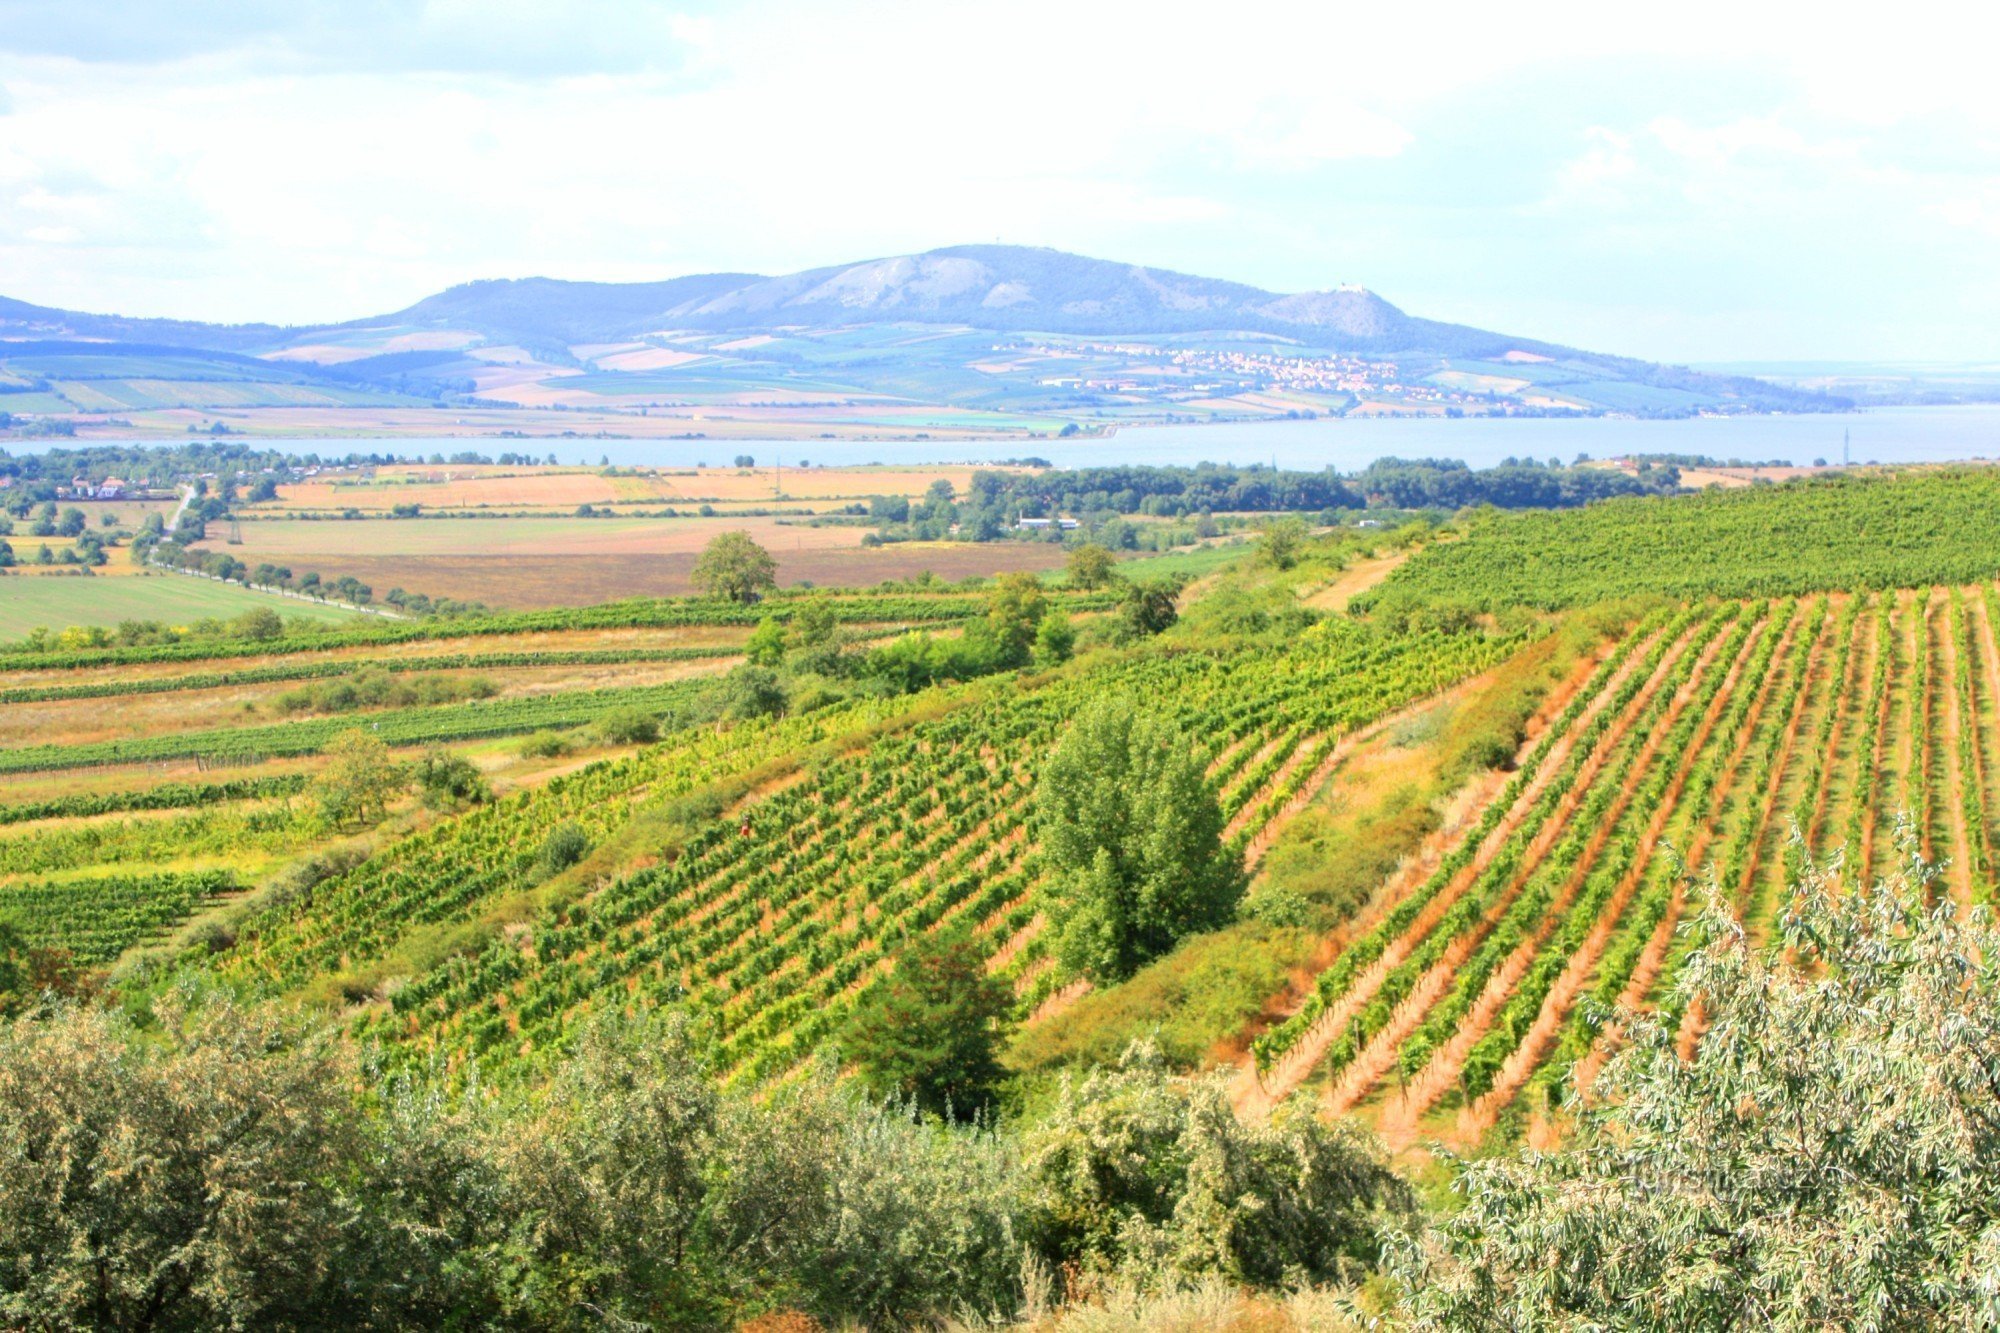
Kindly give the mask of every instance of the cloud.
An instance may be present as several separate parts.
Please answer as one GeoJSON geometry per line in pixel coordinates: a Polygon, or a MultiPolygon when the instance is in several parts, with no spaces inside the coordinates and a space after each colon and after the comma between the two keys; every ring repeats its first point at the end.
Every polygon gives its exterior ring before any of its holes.
{"type": "Polygon", "coordinates": [[[132,4],[117,0],[0,0],[0,51],[101,64],[150,65],[202,61],[249,70],[390,70],[496,74],[519,79],[544,79],[585,74],[677,71],[686,65],[699,23],[685,6],[636,5],[615,0],[567,0],[558,6],[526,0],[175,0],[172,4],[132,4]]]}
{"type": "Polygon", "coordinates": [[[530,274],[622,280],[726,269],[772,272],[998,237],[1295,290],[1359,280],[1415,312],[1636,354],[1687,357],[1889,353],[1883,329],[2000,353],[2000,255],[1990,243],[2000,203],[2000,85],[1982,76],[1977,42],[1940,52],[1917,16],[1887,32],[1785,23],[1737,0],[1691,0],[1674,25],[1557,0],[1531,24],[1504,6],[1447,4],[1414,27],[1406,9],[1279,0],[1218,16],[1211,6],[1016,0],[1002,21],[919,0],[750,0],[709,7],[613,0],[178,0],[174,5],[1,0],[0,291],[49,304],[222,319],[339,320],[399,307],[453,281],[530,274]]]}

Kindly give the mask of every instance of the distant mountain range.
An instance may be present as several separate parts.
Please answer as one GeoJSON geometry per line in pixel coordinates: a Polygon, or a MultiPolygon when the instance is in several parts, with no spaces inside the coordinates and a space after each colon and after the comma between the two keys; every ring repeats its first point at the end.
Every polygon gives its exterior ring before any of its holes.
{"type": "MultiPolygon", "coordinates": [[[[323,368],[350,399],[360,384],[382,390],[384,403],[413,399],[623,408],[783,399],[832,407],[839,400],[942,405],[970,412],[1202,416],[1325,411],[1626,411],[1671,415],[1707,410],[1826,410],[1846,402],[1793,386],[1659,365],[1413,316],[1362,287],[1292,294],[1044,249],[996,245],[955,247],[781,275],[705,274],[649,283],[597,283],[538,278],[470,282],[379,317],[315,326],[225,325],[80,313],[0,298],[0,337],[68,358],[53,375],[0,347],[13,382],[0,375],[0,395],[32,382],[83,409],[209,406],[198,391],[66,393],[60,384],[93,379],[78,362],[101,344],[220,353],[284,364],[293,396],[323,368]],[[1301,357],[1325,363],[1324,374],[1264,364],[1301,357]],[[1395,370],[1338,370],[1342,358],[1378,362],[1395,370]],[[1108,350],[1091,339],[1141,340],[1147,347],[1108,350]]],[[[95,379],[197,384],[217,381],[181,370],[149,378],[127,368],[95,379]]],[[[222,380],[241,363],[217,360],[222,380]]]]}

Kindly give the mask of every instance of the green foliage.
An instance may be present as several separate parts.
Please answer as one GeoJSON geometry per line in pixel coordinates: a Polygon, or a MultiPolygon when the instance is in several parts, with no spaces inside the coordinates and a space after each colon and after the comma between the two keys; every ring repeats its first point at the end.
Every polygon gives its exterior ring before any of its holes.
{"type": "Polygon", "coordinates": [[[744,531],[721,533],[710,542],[692,568],[689,578],[696,587],[709,596],[746,605],[755,602],[759,595],[776,587],[776,563],[771,555],[744,531]]]}
{"type": "Polygon", "coordinates": [[[70,921],[57,922],[57,931],[50,931],[48,922],[35,919],[33,903],[26,913],[20,913],[21,902],[0,900],[0,1020],[8,1019],[51,1001],[87,993],[92,983],[69,948],[44,942],[70,921]]]}
{"type": "Polygon", "coordinates": [[[605,714],[596,721],[595,730],[599,738],[607,744],[618,745],[649,744],[658,740],[661,734],[659,716],[650,710],[636,707],[618,709],[605,714]]]}
{"type": "Polygon", "coordinates": [[[1041,769],[1036,796],[1037,826],[1050,879],[1046,900],[1058,956],[1067,969],[1101,979],[1119,979],[1172,947],[1182,936],[1228,923],[1243,892],[1242,871],[1222,848],[1223,815],[1203,771],[1203,760],[1179,730],[1150,713],[1143,715],[1129,699],[1107,698],[1090,703],[1041,769]]]}
{"type": "Polygon", "coordinates": [[[1662,1325],[1879,1328],[1980,1325],[1990,1318],[1994,1235],[1999,1228],[2000,1104],[1990,1072],[2000,1060],[2000,936],[1984,911],[1962,922],[1949,904],[1927,908],[1922,880],[1839,888],[1808,862],[1768,950],[1754,950],[1719,894],[1703,914],[1701,940],[1678,973],[1676,1012],[1701,995],[1708,1029],[1689,1061],[1680,1057],[1674,1030],[1645,1015],[1627,1015],[1624,1049],[1601,1071],[1591,1103],[1571,1107],[1578,1121],[1572,1146],[1545,1156],[1488,1159],[1464,1167],[1458,1186],[1467,1206],[1395,1255],[1416,1327],[1630,1325],[1637,1310],[1662,1325]]]}
{"type": "Polygon", "coordinates": [[[1115,563],[1111,552],[1101,544],[1088,541],[1071,548],[1066,561],[1066,579],[1071,586],[1085,590],[1094,590],[1105,585],[1115,577],[1115,563]]]}
{"type": "Polygon", "coordinates": [[[1019,666],[1027,662],[1048,603],[1039,579],[1029,573],[1011,572],[997,577],[990,593],[985,627],[994,646],[996,660],[1004,666],[1019,666]]]}
{"type": "Polygon", "coordinates": [[[1612,500],[1570,512],[1487,513],[1475,519],[1463,540],[1431,544],[1395,571],[1376,593],[1358,601],[1394,618],[1455,606],[1484,611],[1519,605],[1554,609],[1646,593],[1682,598],[1793,595],[1828,589],[1872,589],[1983,582],[2000,573],[2000,555],[1989,536],[2000,524],[2000,471],[1984,467],[1917,471],[1880,477],[1844,476],[1680,496],[1612,500]]]}
{"type": "Polygon", "coordinates": [[[454,810],[492,800],[492,790],[479,770],[469,759],[434,746],[428,749],[415,766],[414,777],[419,794],[425,805],[433,809],[454,810]]]}
{"type": "MultiPolygon", "coordinates": [[[[1077,1070],[1114,1063],[1134,1040],[1149,1040],[1175,1069],[1197,1069],[1230,1053],[1228,1043],[1286,986],[1291,972],[1309,958],[1315,935],[1287,926],[1274,927],[1254,918],[1189,939],[1122,982],[1093,989],[1058,1016],[1021,1028],[1007,1052],[1007,1061],[1030,1089],[1046,1081],[1050,1070],[1077,1070]]],[[[1253,911],[1262,894],[1252,894],[1247,902],[1253,911]]]]}
{"type": "Polygon", "coordinates": [[[588,835],[577,824],[565,822],[552,829],[542,841],[535,856],[534,869],[542,878],[553,875],[581,861],[589,853],[591,845],[588,835]]]}
{"type": "Polygon", "coordinates": [[[717,698],[717,705],[722,715],[730,720],[744,720],[772,716],[783,712],[787,705],[787,694],[782,682],[776,673],[762,666],[747,664],[735,668],[723,678],[717,698]]]}
{"type": "Polygon", "coordinates": [[[1255,1286],[1354,1279],[1363,1273],[1396,1223],[1413,1211],[1413,1198],[1371,1141],[1349,1123],[1323,1124],[1306,1105],[1286,1105],[1265,1125],[1247,1126],[1232,1112],[1219,1079],[1174,1079],[1155,1048],[1136,1043],[1117,1064],[1064,1085],[1052,1110],[1028,1133],[1024,1147],[1036,1242],[1051,1260],[1079,1259],[1086,1270],[1159,1284],[1218,1276],[1255,1286]]]}
{"type": "Polygon", "coordinates": [[[1032,655],[1034,663],[1041,666],[1053,666],[1068,660],[1075,648],[1076,632],[1071,620],[1060,612],[1044,614],[1037,628],[1032,655]]]}
{"type": "Polygon", "coordinates": [[[327,763],[313,781],[310,794],[325,820],[336,826],[353,822],[365,823],[383,816],[391,799],[405,788],[408,775],[390,757],[387,745],[374,734],[354,729],[339,734],[327,747],[327,763]]]}
{"type": "Polygon", "coordinates": [[[345,1071],[337,1042],[273,1015],[173,996],[157,1008],[154,1040],[136,1042],[114,1011],[73,1007],[47,1023],[18,1020],[0,1031],[0,1141],[12,1146],[0,1161],[0,1321],[20,1327],[168,1328],[324,1326],[336,1307],[358,1314],[390,1293],[369,1291],[374,1227],[357,1227],[347,1181],[365,1162],[359,1123],[339,1081],[345,1071]]]}
{"type": "Polygon", "coordinates": [[[1135,584],[1129,587],[1119,604],[1115,622],[1122,637],[1128,640],[1140,639],[1161,633],[1175,624],[1179,616],[1178,605],[1179,588],[1170,584],[1135,584]]]}
{"type": "Polygon", "coordinates": [[[281,693],[276,702],[280,710],[289,713],[340,713],[379,708],[411,708],[493,697],[499,690],[488,677],[394,674],[373,666],[361,668],[348,677],[281,693]]]}
{"type": "Polygon", "coordinates": [[[533,732],[519,743],[518,750],[523,756],[537,758],[556,758],[568,754],[572,748],[571,739],[563,733],[551,730],[533,732]]]}
{"type": "Polygon", "coordinates": [[[602,1019],[585,1027],[551,1078],[526,1096],[449,1095],[428,1079],[374,1080],[335,1033],[306,1026],[292,1009],[245,1007],[218,994],[176,989],[155,1003],[144,1035],[116,1011],[71,1005],[0,1027],[0,1144],[0,1229],[0,1318],[20,1327],[336,1327],[731,1328],[761,1313],[794,1309],[832,1326],[920,1327],[957,1315],[1004,1320],[1030,1295],[1023,1280],[1045,1266],[1121,1276],[1152,1289],[1211,1274],[1261,1286],[1353,1275],[1408,1194],[1359,1135],[1297,1115],[1251,1130],[1234,1121],[1215,1084],[1172,1079],[1144,1053],[1068,1092],[1043,1125],[957,1127],[859,1096],[822,1064],[764,1098],[716,1086],[696,1032],[675,1016],[602,1019]]]}
{"type": "Polygon", "coordinates": [[[1259,538],[1257,556],[1259,561],[1280,571],[1290,570],[1300,562],[1310,535],[1310,530],[1304,521],[1296,516],[1288,515],[1271,523],[1263,529],[1259,538]]]}
{"type": "Polygon", "coordinates": [[[784,625],[773,617],[765,616],[744,644],[744,653],[751,664],[774,669],[782,663],[787,648],[787,637],[784,625]]]}
{"type": "Polygon", "coordinates": [[[988,1106],[1002,1074],[996,1051],[1014,1001],[1008,987],[986,971],[984,950],[962,930],[921,935],[899,950],[890,972],[863,995],[845,1033],[844,1053],[857,1064],[865,1085],[879,1095],[896,1097],[932,1113],[966,1118],[988,1106]]]}

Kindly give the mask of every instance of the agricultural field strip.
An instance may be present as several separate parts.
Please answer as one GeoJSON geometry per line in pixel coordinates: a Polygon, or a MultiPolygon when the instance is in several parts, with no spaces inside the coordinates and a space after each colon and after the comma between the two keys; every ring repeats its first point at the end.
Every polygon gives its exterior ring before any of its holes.
{"type": "Polygon", "coordinates": [[[965,709],[825,766],[807,781],[745,807],[752,838],[721,826],[685,845],[676,859],[638,872],[531,923],[522,935],[533,947],[501,941],[404,986],[388,1018],[377,1012],[361,1020],[369,1032],[417,1044],[458,1043],[493,1057],[551,1046],[604,994],[694,1001],[710,1022],[725,1069],[758,1080],[787,1072],[842,1021],[856,989],[904,936],[957,916],[980,923],[980,937],[998,953],[1032,914],[1033,851],[1024,833],[1028,788],[1020,771],[987,756],[1030,754],[1048,745],[1083,694],[1124,689],[1152,698],[1217,740],[1262,729],[1288,741],[1244,766],[1224,807],[1231,813],[1277,811],[1306,775],[1283,761],[1311,735],[1346,730],[1474,672],[1517,645],[1480,636],[1424,636],[1405,642],[1354,631],[1274,660],[1246,654],[1219,661],[1195,653],[1141,661],[965,709]],[[896,785],[905,772],[921,777],[914,790],[896,785]]]}
{"type": "MultiPolygon", "coordinates": [[[[774,597],[752,606],[701,599],[620,602],[597,606],[469,617],[370,624],[358,628],[263,641],[217,640],[143,646],[0,652],[0,672],[266,657],[444,639],[589,630],[656,628],[753,627],[767,616],[784,622],[810,599],[797,595],[774,597]]],[[[970,619],[986,613],[986,597],[981,591],[949,594],[887,594],[827,597],[837,623],[852,625],[920,625],[970,619]]],[[[1112,594],[1053,591],[1048,595],[1055,608],[1074,613],[1109,610],[1117,600],[1112,594]]]]}
{"type": "Polygon", "coordinates": [[[1979,589],[1971,609],[1974,655],[1980,664],[1975,681],[1975,690],[1979,695],[1974,712],[1977,721],[1981,782],[1981,807],[1988,812],[1980,825],[1980,843],[1984,851],[1987,879],[1992,881],[1996,868],[1993,841],[1993,816],[1987,795],[1992,789],[1995,764],[2000,764],[2000,642],[1996,642],[1995,620],[2000,617],[2000,595],[1989,586],[1979,589]]]}
{"type": "Polygon", "coordinates": [[[220,869],[193,872],[109,875],[83,879],[0,886],[0,909],[36,944],[68,949],[75,961],[92,966],[108,963],[129,947],[180,923],[205,903],[238,889],[233,875],[220,869]]]}
{"type": "MultiPolygon", "coordinates": [[[[1003,845],[1006,840],[1003,837],[1002,841],[1003,845]]],[[[1010,837],[1013,836],[1011,833],[1006,836],[1010,837]]],[[[907,877],[906,877],[905,883],[909,882],[907,877]]],[[[986,855],[985,853],[981,853],[982,856],[986,855]]],[[[1018,898],[1021,895],[1017,895],[1018,898]]],[[[779,942],[782,944],[782,941],[779,942]]]]}
{"type": "Polygon", "coordinates": [[[1814,673],[1795,719],[1801,731],[1794,762],[1787,763],[1772,800],[1772,819],[1761,844],[1757,879],[1745,901],[1743,913],[1755,940],[1761,940],[1781,904],[1788,877],[1800,871],[1813,849],[1809,837],[1817,807],[1828,791],[1827,770],[1847,700],[1847,679],[1861,608],[1861,598],[1831,598],[1828,643],[1814,661],[1814,673]]]}
{"type": "Polygon", "coordinates": [[[320,753],[338,735],[360,728],[394,747],[511,735],[586,724],[614,710],[639,707],[660,715],[687,706],[705,683],[699,678],[663,684],[548,693],[517,698],[415,706],[352,714],[340,714],[247,727],[228,727],[134,739],[30,746],[0,752],[0,773],[37,772],[191,758],[237,762],[320,753]]]}
{"type": "Polygon", "coordinates": [[[1942,604],[1934,604],[1933,628],[1938,644],[1938,711],[1943,741],[1936,746],[1936,764],[1943,770],[1941,819],[1947,848],[1944,874],[1954,896],[1963,906],[1973,902],[1977,881],[1971,830],[1977,821],[1966,818],[1965,799],[1973,783],[1967,751],[1974,737],[1965,708],[1965,692],[1970,680],[1970,665],[1963,652],[1963,599],[1954,590],[1948,591],[1942,604]]]}
{"type": "Polygon", "coordinates": [[[1871,873],[1878,816],[1876,795],[1881,781],[1887,725],[1893,699],[1894,629],[1893,622],[1894,598],[1878,593],[1873,610],[1873,650],[1868,689],[1861,702],[1866,711],[1859,749],[1856,787],[1846,835],[1848,876],[1865,878],[1871,873]]]}
{"type": "MultiPolygon", "coordinates": [[[[1522,779],[1540,767],[1546,773],[1545,757],[1560,763],[1569,742],[1556,731],[1581,718],[1586,723],[1608,697],[1607,683],[1615,683],[1639,661],[1634,648],[1646,638],[1643,625],[1626,634],[1605,637],[1579,670],[1549,694],[1540,707],[1541,725],[1530,724],[1506,771],[1516,777],[1504,781],[1499,770],[1472,779],[1453,800],[1454,806],[1469,796],[1479,797],[1464,816],[1445,819],[1393,868],[1352,917],[1327,934],[1321,947],[1337,957],[1364,927],[1372,929],[1384,915],[1432,877],[1450,856],[1467,854],[1468,820],[1493,830],[1493,810],[1505,807],[1509,817],[1528,808],[1521,801],[1506,805],[1506,793],[1522,789],[1522,779]]],[[[1236,1066],[1229,1095],[1240,1116],[1268,1115],[1316,1063],[1321,1048],[1314,1036],[1330,1036],[1331,1026],[1319,1022],[1304,1029],[1267,1069],[1258,1058],[1276,1044],[1267,1033],[1245,1053],[1236,1066]]],[[[1317,1001],[1317,987],[1301,988],[1295,983],[1263,1007],[1296,1027],[1301,1012],[1317,1001]]],[[[1397,719],[1393,716],[1341,742],[1326,763],[1336,769],[1349,742],[1365,744],[1397,719]]],[[[1491,855],[1505,835],[1496,830],[1478,845],[1477,856],[1491,855]]],[[[1269,829],[1250,848],[1249,866],[1252,872],[1270,835],[1269,829]]]]}
{"type": "Polygon", "coordinates": [[[174,810],[291,796],[303,791],[308,780],[305,774],[282,775],[208,783],[172,782],[142,789],[71,795],[40,801],[0,805],[0,827],[51,820],[87,818],[146,810],[174,810]]]}
{"type": "Polygon", "coordinates": [[[1299,1082],[1411,952],[1421,947],[1437,926],[1505,853],[1511,863],[1524,843],[1533,839],[1579,773],[1602,761],[1600,746],[1626,724],[1670,654],[1678,651],[1695,625],[1695,613],[1684,612],[1670,620],[1662,611],[1635,629],[1547,730],[1500,795],[1423,883],[1385,906],[1385,914],[1320,974],[1302,1007],[1253,1043],[1251,1057],[1267,1092],[1279,1099],[1299,1082]]]}
{"type": "Polygon", "coordinates": [[[1854,701],[1863,699],[1872,675],[1876,647],[1873,599],[1857,595],[1843,613],[1852,620],[1840,631],[1846,642],[1834,676],[1834,697],[1839,704],[1823,713],[1815,743],[1822,768],[1817,793],[1807,817],[1800,820],[1804,850],[1817,857],[1828,848],[1828,828],[1847,826],[1860,780],[1861,739],[1866,735],[1868,709],[1854,706],[1854,701]]]}
{"type": "Polygon", "coordinates": [[[604,665],[715,660],[741,657],[741,645],[704,645],[684,647],[460,653],[401,658],[341,659],[127,680],[94,681],[70,684],[0,688],[0,705],[124,697],[343,677],[365,668],[396,674],[433,671],[604,665]]]}
{"type": "Polygon", "coordinates": [[[915,706],[909,700],[861,702],[786,722],[746,724],[723,734],[710,729],[683,732],[630,758],[600,762],[441,823],[388,846],[362,864],[320,887],[306,905],[268,912],[248,923],[236,949],[215,961],[223,976],[262,988],[281,989],[304,984],[318,974],[393,950],[411,930],[432,922],[466,919],[488,896],[518,887],[550,829],[572,822],[588,837],[601,840],[627,825],[641,802],[666,801],[881,724],[915,706]]]}
{"type": "Polygon", "coordinates": [[[193,812],[75,822],[0,837],[0,880],[30,874],[72,872],[78,868],[145,862],[155,864],[201,859],[225,860],[251,854],[265,855],[298,850],[325,833],[312,813],[295,811],[282,805],[261,804],[247,808],[205,808],[193,812]]]}
{"type": "Polygon", "coordinates": [[[1427,1103],[1449,1080],[1483,1030],[1484,1015],[1511,989],[1512,981],[1577,903],[1601,905],[1600,894],[1584,894],[1593,868],[1634,803],[1642,781],[1688,705],[1717,652],[1733,641],[1720,635],[1732,613],[1708,618],[1687,651],[1681,654],[1610,762],[1601,768],[1572,819],[1540,856],[1529,860],[1491,909],[1471,924],[1407,990],[1387,1021],[1337,1074],[1326,1099],[1338,1114],[1353,1108],[1395,1067],[1418,1081],[1406,1090],[1399,1111],[1427,1103]]]}
{"type": "Polygon", "coordinates": [[[2000,469],[1970,465],[1876,476],[1840,476],[1781,486],[1706,491],[1668,498],[1613,498],[1577,511],[1523,510],[1481,518],[1463,540],[1434,543],[1404,564],[1362,601],[1368,604],[1468,605],[1487,611],[1515,605],[1557,610],[1644,592],[1674,598],[1768,596],[1983,583],[2000,574],[2000,555],[1990,537],[2000,523],[2000,469]]]}
{"type": "Polygon", "coordinates": [[[1970,609],[1963,589],[1952,589],[1950,641],[1953,661],[1953,737],[1958,783],[1954,810],[1957,842],[1963,852],[1968,897],[1990,897],[1994,878],[1986,793],[1988,781],[1981,717],[1990,713],[1990,701],[1982,699],[1980,687],[1986,673],[1980,661],[1975,612],[1970,609]]]}

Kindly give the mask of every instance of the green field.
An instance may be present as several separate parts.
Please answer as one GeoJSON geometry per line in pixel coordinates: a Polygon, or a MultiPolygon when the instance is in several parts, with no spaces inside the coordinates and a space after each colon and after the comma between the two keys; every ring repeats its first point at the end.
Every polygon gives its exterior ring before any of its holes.
{"type": "Polygon", "coordinates": [[[268,608],[286,615],[321,621],[355,620],[357,613],[306,601],[275,596],[189,576],[154,574],[126,576],[16,576],[0,579],[0,640],[18,640],[37,627],[59,628],[74,625],[112,625],[131,619],[183,624],[202,618],[230,618],[251,609],[268,608]]]}

